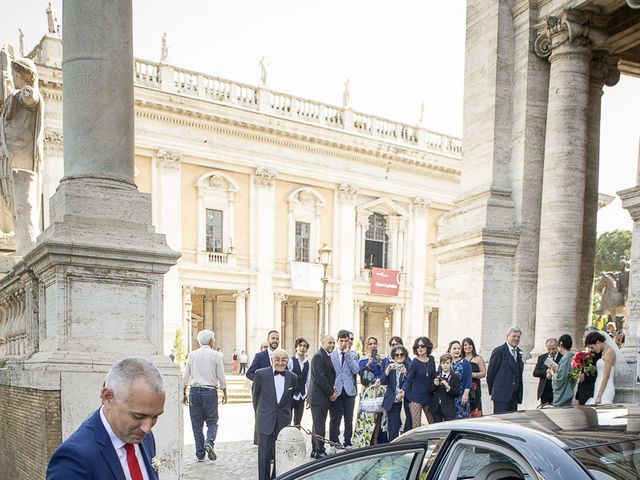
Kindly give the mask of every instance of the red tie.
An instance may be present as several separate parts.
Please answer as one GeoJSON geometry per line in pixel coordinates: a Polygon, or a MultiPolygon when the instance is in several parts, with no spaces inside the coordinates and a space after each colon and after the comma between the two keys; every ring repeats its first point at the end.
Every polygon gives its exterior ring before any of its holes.
{"type": "Polygon", "coordinates": [[[143,480],[143,477],[138,460],[136,456],[134,444],[126,443],[125,446],[127,463],[132,480],[143,480]]]}

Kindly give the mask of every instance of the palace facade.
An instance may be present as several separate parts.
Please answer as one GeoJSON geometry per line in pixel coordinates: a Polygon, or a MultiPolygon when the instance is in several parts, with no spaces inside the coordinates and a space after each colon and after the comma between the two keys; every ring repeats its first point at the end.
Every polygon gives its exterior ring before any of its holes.
{"type": "MultiPolygon", "coordinates": [[[[451,208],[459,188],[462,143],[460,139],[382,118],[331,105],[180,68],[167,64],[135,59],[135,181],[140,191],[150,194],[155,230],[166,235],[169,246],[182,254],[178,264],[164,276],[164,348],[167,355],[172,349],[177,330],[182,330],[188,349],[198,346],[194,338],[201,328],[214,329],[217,343],[229,364],[233,350],[255,353],[271,328],[281,331],[283,347],[292,351],[295,338],[304,335],[314,347],[320,340],[323,266],[318,263],[318,250],[324,243],[333,250],[327,269],[328,331],[348,328],[360,336],[376,335],[380,341],[396,334],[410,340],[423,333],[437,339],[439,295],[437,281],[438,271],[430,244],[436,240],[438,219],[451,208]],[[391,276],[391,286],[373,295],[378,274],[391,276]]],[[[49,200],[63,175],[62,74],[62,40],[50,32],[29,55],[38,65],[46,105],[44,179],[45,227],[49,217],[49,200]]]]}

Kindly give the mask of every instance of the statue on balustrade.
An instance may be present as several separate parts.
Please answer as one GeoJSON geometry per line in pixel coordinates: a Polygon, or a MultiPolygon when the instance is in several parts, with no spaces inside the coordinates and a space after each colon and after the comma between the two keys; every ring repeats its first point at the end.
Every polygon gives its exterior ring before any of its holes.
{"type": "Polygon", "coordinates": [[[168,58],[168,51],[167,34],[163,33],[162,39],[161,52],[161,58],[160,62],[162,63],[166,63],[168,58]]]}
{"type": "Polygon", "coordinates": [[[46,10],[48,27],[48,32],[53,34],[57,33],[57,24],[58,20],[55,14],[55,12],[51,4],[51,2],[50,1],[46,10]]]}
{"type": "Polygon", "coordinates": [[[267,81],[267,68],[268,64],[265,60],[265,59],[264,55],[259,62],[260,69],[261,73],[260,79],[259,86],[264,87],[266,87],[267,81]]]}
{"type": "Polygon", "coordinates": [[[13,60],[13,48],[5,45],[0,52],[0,66],[3,80],[0,86],[0,164],[0,201],[2,205],[0,213],[0,229],[6,238],[12,231],[15,235],[16,256],[22,256],[32,248],[41,229],[41,170],[43,154],[44,132],[44,103],[38,88],[38,74],[35,64],[30,59],[22,58],[13,60]]]}

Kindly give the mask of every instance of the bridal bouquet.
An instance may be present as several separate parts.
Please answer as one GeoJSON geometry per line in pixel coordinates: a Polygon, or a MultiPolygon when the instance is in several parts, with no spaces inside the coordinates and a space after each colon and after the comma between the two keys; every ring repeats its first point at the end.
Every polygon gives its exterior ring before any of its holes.
{"type": "Polygon", "coordinates": [[[570,378],[575,382],[577,382],[581,374],[590,375],[595,373],[596,368],[593,362],[593,354],[590,352],[577,352],[572,359],[571,366],[571,370],[569,374],[570,378]]]}

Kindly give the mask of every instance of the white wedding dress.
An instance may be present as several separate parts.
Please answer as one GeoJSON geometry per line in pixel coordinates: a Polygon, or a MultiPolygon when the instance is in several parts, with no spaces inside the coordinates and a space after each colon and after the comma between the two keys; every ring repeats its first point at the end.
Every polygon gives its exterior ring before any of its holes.
{"type": "MultiPolygon", "coordinates": [[[[607,384],[602,394],[601,400],[600,404],[612,404],[615,394],[614,375],[615,371],[615,367],[612,366],[607,384]]],[[[596,396],[600,389],[604,372],[604,368],[605,364],[604,360],[601,358],[596,361],[596,370],[597,374],[594,389],[594,398],[588,400],[586,404],[593,404],[596,396]]]]}

